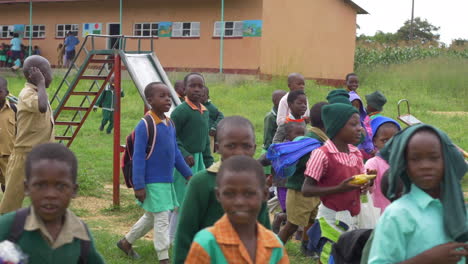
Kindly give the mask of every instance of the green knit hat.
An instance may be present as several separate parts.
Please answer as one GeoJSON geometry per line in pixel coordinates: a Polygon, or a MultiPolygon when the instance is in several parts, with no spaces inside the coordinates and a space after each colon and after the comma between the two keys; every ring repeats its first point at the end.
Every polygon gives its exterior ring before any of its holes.
{"type": "Polygon", "coordinates": [[[340,103],[347,104],[351,104],[349,100],[349,94],[346,90],[342,89],[335,89],[330,92],[326,98],[329,103],[329,104],[340,103]]]}
{"type": "Polygon", "coordinates": [[[348,104],[338,103],[333,103],[322,107],[322,119],[326,129],[327,136],[331,139],[335,137],[338,133],[345,125],[352,115],[356,113],[359,114],[358,110],[349,103],[348,104]]]}
{"type": "Polygon", "coordinates": [[[385,96],[379,91],[376,91],[372,93],[365,96],[367,103],[367,104],[373,108],[378,111],[382,111],[383,110],[383,106],[386,104],[387,100],[385,96]]]}

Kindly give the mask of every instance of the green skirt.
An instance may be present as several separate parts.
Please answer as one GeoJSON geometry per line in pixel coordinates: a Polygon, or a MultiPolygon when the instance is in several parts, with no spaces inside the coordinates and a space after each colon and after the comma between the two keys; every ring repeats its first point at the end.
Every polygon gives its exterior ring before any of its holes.
{"type": "MultiPolygon", "coordinates": [[[[187,184],[187,180],[175,169],[174,170],[174,184],[178,203],[181,205],[183,201],[185,194],[187,184]]],[[[194,158],[195,163],[193,167],[191,167],[192,173],[192,175],[194,175],[198,172],[206,169],[205,168],[205,167],[203,159],[203,155],[200,151],[200,153],[191,154],[194,158]]]]}

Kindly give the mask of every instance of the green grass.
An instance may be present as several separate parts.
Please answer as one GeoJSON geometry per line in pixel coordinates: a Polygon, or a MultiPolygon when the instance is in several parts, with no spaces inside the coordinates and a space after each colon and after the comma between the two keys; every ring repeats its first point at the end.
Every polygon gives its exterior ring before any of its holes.
{"type": "MultiPolygon", "coordinates": [[[[465,133],[468,122],[468,105],[467,101],[468,91],[468,60],[452,58],[439,58],[412,62],[407,64],[362,68],[358,73],[361,83],[358,92],[362,97],[376,90],[382,91],[388,100],[383,114],[393,118],[397,117],[397,101],[403,98],[408,99],[411,105],[411,113],[422,121],[438,127],[447,132],[454,142],[464,149],[468,151],[468,138],[465,133]],[[443,114],[434,112],[463,112],[458,114],[443,114]]],[[[129,229],[143,212],[135,205],[133,195],[129,190],[123,189],[121,197],[122,204],[120,209],[113,208],[110,185],[112,181],[112,136],[98,130],[101,118],[100,110],[96,113],[91,113],[71,148],[76,154],[79,160],[79,202],[74,203],[72,208],[89,223],[97,242],[98,248],[109,263],[128,263],[129,261],[116,249],[115,244],[129,229]]],[[[255,127],[258,156],[262,145],[263,129],[263,118],[271,108],[271,93],[277,89],[287,89],[286,80],[280,77],[267,82],[249,79],[242,76],[230,76],[208,75],[207,80],[212,100],[225,115],[241,115],[250,119],[255,127]]],[[[143,103],[131,81],[126,80],[122,83],[126,95],[122,101],[122,143],[126,135],[130,133],[143,114],[143,103]]],[[[311,107],[316,102],[323,101],[332,87],[321,86],[312,81],[307,81],[306,90],[311,107]]],[[[139,252],[144,258],[137,263],[155,262],[156,256],[150,238],[136,242],[139,252]]],[[[287,247],[292,263],[310,263],[310,259],[302,257],[299,250],[299,243],[288,243],[287,247]]],[[[10,91],[17,96],[24,84],[24,78],[20,77],[8,77],[10,91]]],[[[49,93],[59,84],[60,80],[58,76],[52,84],[49,93]]],[[[464,190],[468,192],[468,180],[465,176],[463,183],[464,190]]],[[[178,74],[173,80],[181,79],[182,75],[178,74]]]]}

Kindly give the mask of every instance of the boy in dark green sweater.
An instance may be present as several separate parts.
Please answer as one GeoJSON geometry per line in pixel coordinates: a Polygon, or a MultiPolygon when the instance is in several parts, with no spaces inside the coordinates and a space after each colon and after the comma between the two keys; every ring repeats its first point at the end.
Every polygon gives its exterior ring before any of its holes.
{"type": "MultiPolygon", "coordinates": [[[[94,111],[96,111],[98,107],[102,108],[102,119],[101,124],[99,128],[100,131],[103,131],[106,124],[109,123],[105,133],[110,134],[112,131],[114,123],[114,106],[116,101],[114,89],[114,76],[112,75],[110,79],[108,84],[105,89],[98,98],[96,102],[94,107],[94,111]]],[[[121,93],[121,97],[124,97],[124,93],[122,89],[121,93]]]]}
{"type": "Polygon", "coordinates": [[[205,86],[203,95],[202,100],[203,105],[206,107],[209,112],[209,123],[210,131],[209,129],[210,143],[210,149],[213,153],[216,152],[214,145],[215,142],[216,130],[218,124],[224,117],[223,113],[211,102],[209,95],[209,88],[205,86]]]}
{"type": "Polygon", "coordinates": [[[29,258],[29,264],[77,263],[104,263],[103,259],[96,250],[91,236],[85,224],[68,209],[70,201],[75,195],[78,187],[76,183],[77,175],[77,161],[75,155],[67,148],[61,144],[55,143],[48,143],[36,146],[28,155],[25,166],[26,175],[25,184],[25,193],[30,196],[32,203],[31,208],[26,208],[0,216],[0,241],[9,240],[17,244],[29,258]]]}
{"type": "MultiPolygon", "coordinates": [[[[217,162],[207,169],[194,175],[190,181],[187,188],[186,197],[181,207],[175,242],[173,263],[184,263],[186,257],[188,253],[193,239],[196,233],[206,227],[211,226],[224,215],[224,211],[216,198],[215,192],[216,178],[221,162],[217,162]]],[[[254,156],[256,147],[254,129],[252,123],[248,120],[239,116],[231,116],[224,119],[220,122],[217,128],[217,143],[218,152],[221,156],[221,160],[225,160],[232,156],[239,155],[254,156]]],[[[258,218],[259,222],[270,230],[270,223],[266,204],[264,201],[258,218]]]]}

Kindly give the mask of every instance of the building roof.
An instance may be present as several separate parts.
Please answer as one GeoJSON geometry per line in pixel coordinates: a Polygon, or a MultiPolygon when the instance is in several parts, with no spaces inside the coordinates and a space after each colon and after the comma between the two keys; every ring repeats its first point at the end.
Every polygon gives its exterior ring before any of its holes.
{"type": "MultiPolygon", "coordinates": [[[[84,1],[90,1],[88,0],[32,0],[33,3],[46,2],[67,2],[84,1]]],[[[0,4],[9,4],[24,3],[28,3],[31,1],[29,0],[0,0],[0,4]]]]}
{"type": "Polygon", "coordinates": [[[350,5],[351,5],[351,7],[357,11],[357,14],[369,14],[368,12],[361,7],[351,0],[344,0],[344,2],[350,5]]]}

